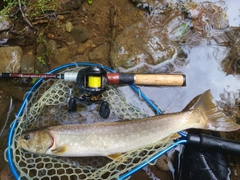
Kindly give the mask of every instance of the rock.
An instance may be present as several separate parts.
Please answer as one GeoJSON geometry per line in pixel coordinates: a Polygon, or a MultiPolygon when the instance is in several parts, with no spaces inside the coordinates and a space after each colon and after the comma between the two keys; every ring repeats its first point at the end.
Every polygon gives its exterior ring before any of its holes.
{"type": "Polygon", "coordinates": [[[226,58],[222,60],[221,64],[223,71],[227,73],[228,74],[240,74],[240,33],[239,28],[231,28],[225,32],[226,36],[222,36],[225,38],[225,42],[222,43],[225,44],[229,47],[231,47],[231,49],[229,53],[226,58]]]}
{"type": "Polygon", "coordinates": [[[11,33],[4,31],[5,32],[1,32],[0,35],[0,41],[3,41],[1,42],[2,44],[4,40],[7,41],[9,39],[13,39],[15,36],[11,33]]]}
{"type": "Polygon", "coordinates": [[[191,22],[193,30],[201,34],[205,34],[209,32],[212,32],[213,29],[224,29],[228,27],[229,26],[226,11],[226,6],[222,5],[216,5],[216,3],[208,2],[196,3],[198,2],[186,2],[183,9],[188,15],[192,20],[191,22]],[[206,20],[207,18],[207,22],[206,24],[206,20]]]}
{"type": "Polygon", "coordinates": [[[83,1],[84,0],[70,0],[66,1],[63,1],[60,6],[63,12],[64,11],[71,11],[77,9],[79,9],[83,1]]]}
{"type": "Polygon", "coordinates": [[[51,51],[53,51],[57,49],[58,47],[58,46],[57,42],[53,40],[49,40],[48,43],[48,45],[51,51]]]}
{"type": "MultiPolygon", "coordinates": [[[[35,68],[34,66],[35,71],[38,71],[40,73],[45,73],[49,71],[47,64],[48,63],[43,64],[43,63],[39,61],[39,57],[40,58],[44,60],[45,57],[47,60],[46,54],[47,56],[47,49],[43,43],[39,43],[41,44],[38,44],[36,52],[35,61],[34,59],[35,63],[35,68]]],[[[48,45],[50,44],[48,41],[48,45]]]]}
{"type": "Polygon", "coordinates": [[[0,31],[4,31],[9,30],[12,26],[13,25],[11,19],[4,17],[0,16],[0,31]]]}
{"type": "Polygon", "coordinates": [[[66,18],[62,15],[57,15],[57,18],[60,20],[64,20],[66,18]]]}
{"type": "Polygon", "coordinates": [[[73,26],[71,22],[67,22],[65,26],[65,30],[68,32],[71,32],[73,28],[73,26]]]}
{"type": "Polygon", "coordinates": [[[44,44],[42,43],[41,43],[37,45],[36,55],[39,56],[43,56],[43,54],[45,54],[47,49],[46,48],[44,44]]]}
{"type": "Polygon", "coordinates": [[[21,63],[21,73],[34,73],[34,55],[32,50],[25,52],[22,58],[21,63]]]}
{"type": "Polygon", "coordinates": [[[77,25],[78,26],[74,26],[71,31],[72,32],[70,32],[73,39],[78,43],[82,43],[86,42],[89,38],[89,34],[87,28],[85,26],[77,25]]]}
{"type": "Polygon", "coordinates": [[[22,56],[23,56],[23,52],[21,47],[17,46],[10,46],[8,47],[0,47],[0,57],[1,61],[0,72],[15,72],[13,73],[19,72],[20,68],[20,64],[22,56]]]}
{"type": "Polygon", "coordinates": [[[51,55],[49,55],[49,59],[50,65],[52,68],[65,64],[70,61],[71,61],[70,58],[70,52],[68,47],[60,47],[62,48],[58,48],[52,51],[51,55]]]}
{"type": "Polygon", "coordinates": [[[172,62],[177,55],[178,54],[179,46],[177,42],[170,39],[180,39],[178,38],[169,37],[169,32],[176,26],[181,25],[184,17],[178,12],[173,12],[169,17],[162,15],[147,18],[140,22],[135,24],[130,27],[125,29],[115,40],[110,55],[111,63],[115,69],[124,72],[134,72],[138,73],[149,72],[153,72],[160,67],[172,62]]]}
{"type": "Polygon", "coordinates": [[[92,47],[95,47],[95,45],[94,45],[92,40],[88,40],[88,41],[82,44],[80,44],[77,50],[78,53],[82,54],[83,53],[88,49],[92,47]]]}
{"type": "Polygon", "coordinates": [[[101,45],[97,47],[93,50],[93,51],[89,53],[89,58],[91,61],[95,61],[104,60],[108,59],[109,55],[110,47],[110,45],[101,45]]]}
{"type": "MultiPolygon", "coordinates": [[[[162,0],[157,1],[155,0],[131,0],[133,4],[142,9],[144,9],[150,11],[154,11],[159,10],[159,14],[160,13],[164,10],[168,8],[170,8],[168,7],[174,3],[169,3],[168,1],[162,0]]],[[[173,1],[175,0],[171,1],[171,2],[175,2],[173,1]]]]}

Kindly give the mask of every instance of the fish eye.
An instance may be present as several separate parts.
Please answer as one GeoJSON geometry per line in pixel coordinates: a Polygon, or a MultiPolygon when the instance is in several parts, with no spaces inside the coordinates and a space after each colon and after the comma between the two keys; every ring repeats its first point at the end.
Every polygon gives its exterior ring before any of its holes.
{"type": "Polygon", "coordinates": [[[30,140],[30,134],[27,134],[23,136],[24,140],[26,140],[26,141],[30,140]]]}

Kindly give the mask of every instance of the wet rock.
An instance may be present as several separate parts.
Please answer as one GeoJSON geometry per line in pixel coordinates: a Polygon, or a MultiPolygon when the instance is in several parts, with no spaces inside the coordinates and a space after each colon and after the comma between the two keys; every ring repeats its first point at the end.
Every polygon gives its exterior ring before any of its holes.
{"type": "MultiPolygon", "coordinates": [[[[140,8],[143,9],[150,11],[157,10],[157,9],[162,10],[164,10],[168,8],[169,6],[169,2],[165,0],[158,0],[160,1],[152,0],[131,0],[132,2],[135,6],[140,8]]],[[[160,10],[159,12],[161,12],[160,10]]]]}
{"type": "Polygon", "coordinates": [[[89,38],[89,34],[87,28],[85,26],[77,25],[78,26],[74,26],[71,31],[72,32],[70,32],[73,39],[78,43],[82,43],[86,42],[89,38]]]}
{"type": "Polygon", "coordinates": [[[21,63],[21,72],[24,73],[34,73],[34,55],[32,50],[25,52],[22,58],[21,63]]]}
{"type": "Polygon", "coordinates": [[[230,51],[228,55],[221,63],[221,65],[223,69],[223,71],[227,73],[228,74],[240,74],[240,29],[238,28],[231,28],[227,31],[226,32],[226,39],[228,40],[228,44],[225,44],[229,47],[231,47],[230,51]]]}
{"type": "Polygon", "coordinates": [[[184,8],[184,12],[185,10],[189,15],[189,16],[192,20],[192,27],[196,32],[204,34],[209,32],[213,29],[224,29],[228,27],[228,21],[226,11],[226,5],[225,8],[223,4],[219,4],[208,2],[203,2],[199,3],[195,2],[187,2],[183,4],[184,8]]]}
{"type": "Polygon", "coordinates": [[[4,31],[6,32],[1,32],[0,35],[0,42],[1,44],[6,43],[9,39],[13,39],[14,37],[15,36],[11,33],[4,31]]]}
{"type": "Polygon", "coordinates": [[[104,60],[108,59],[109,55],[110,47],[110,45],[101,45],[97,47],[93,50],[93,51],[89,53],[89,58],[91,61],[95,61],[104,60]]]}
{"type": "Polygon", "coordinates": [[[0,72],[19,72],[20,68],[20,64],[22,56],[23,56],[23,52],[21,47],[17,46],[10,46],[8,47],[0,47],[0,57],[1,61],[0,72]]]}
{"type": "Polygon", "coordinates": [[[63,12],[64,11],[68,11],[75,10],[79,8],[80,8],[81,4],[82,4],[83,0],[66,0],[68,1],[64,0],[61,4],[60,6],[63,12]]]}
{"type": "Polygon", "coordinates": [[[1,16],[0,17],[0,31],[4,31],[9,30],[12,26],[13,25],[11,19],[5,17],[5,18],[1,16]]]}
{"type": "Polygon", "coordinates": [[[160,16],[148,17],[143,21],[133,25],[122,32],[116,39],[113,45],[110,56],[111,62],[114,68],[120,71],[125,72],[136,72],[140,73],[145,72],[152,72],[156,69],[165,65],[175,59],[177,55],[179,50],[178,43],[174,40],[180,38],[173,38],[168,35],[171,31],[173,27],[178,26],[182,23],[184,18],[182,14],[176,11],[169,16],[160,16]]]}

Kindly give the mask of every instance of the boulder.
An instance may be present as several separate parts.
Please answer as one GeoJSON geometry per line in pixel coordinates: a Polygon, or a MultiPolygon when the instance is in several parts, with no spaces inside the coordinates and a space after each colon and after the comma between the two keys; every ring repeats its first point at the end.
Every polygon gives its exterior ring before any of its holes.
{"type": "Polygon", "coordinates": [[[6,47],[0,47],[0,57],[1,61],[0,72],[12,72],[14,73],[19,72],[21,63],[21,57],[22,59],[23,53],[22,48],[19,46],[10,46],[6,47]]]}
{"type": "Polygon", "coordinates": [[[1,16],[0,17],[0,31],[4,31],[8,30],[13,26],[12,21],[11,19],[1,16]]]}

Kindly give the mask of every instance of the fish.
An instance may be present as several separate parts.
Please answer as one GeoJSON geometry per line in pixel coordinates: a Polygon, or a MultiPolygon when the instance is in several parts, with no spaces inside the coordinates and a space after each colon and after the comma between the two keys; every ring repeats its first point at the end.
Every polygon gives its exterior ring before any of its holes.
{"type": "Polygon", "coordinates": [[[18,139],[20,147],[25,150],[34,153],[70,157],[102,156],[105,156],[113,159],[117,158],[126,152],[134,150],[160,142],[167,137],[180,131],[192,128],[226,132],[238,130],[240,126],[227,116],[217,107],[216,102],[212,96],[210,90],[207,90],[198,98],[196,103],[189,109],[185,111],[160,115],[134,120],[130,120],[111,122],[103,122],[88,124],[81,124],[61,125],[51,126],[41,129],[24,133],[18,139]]]}

